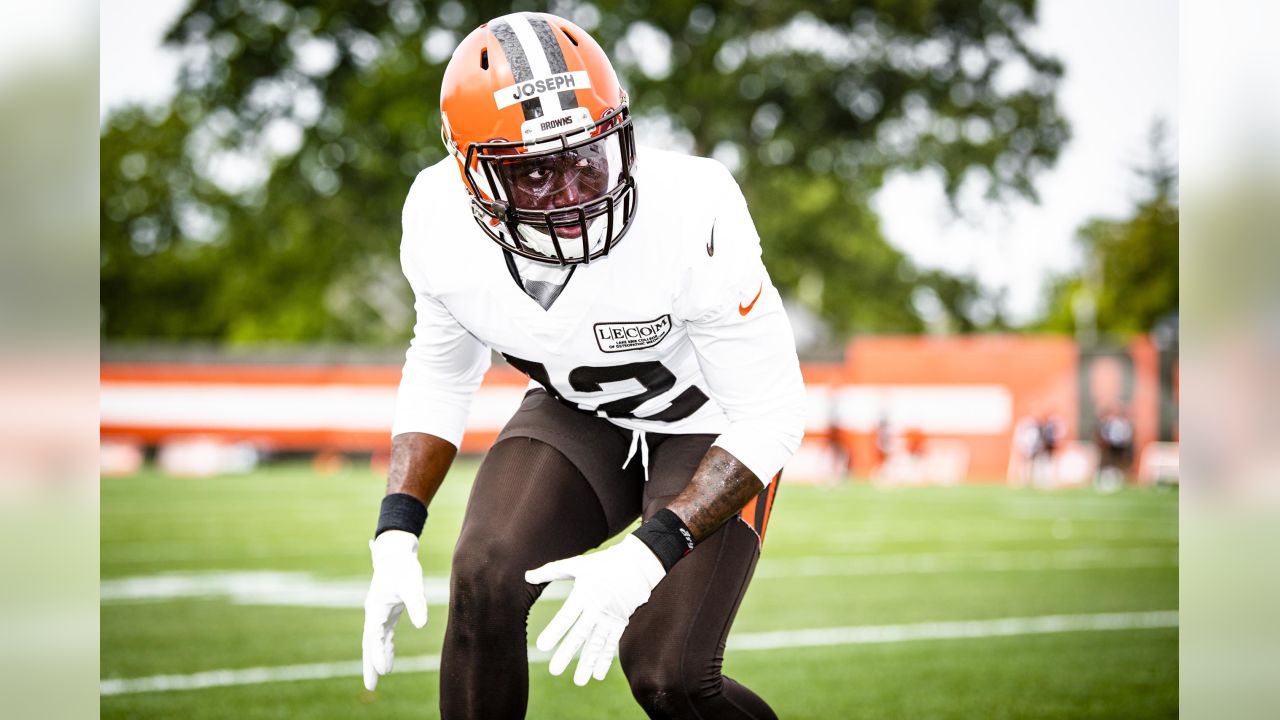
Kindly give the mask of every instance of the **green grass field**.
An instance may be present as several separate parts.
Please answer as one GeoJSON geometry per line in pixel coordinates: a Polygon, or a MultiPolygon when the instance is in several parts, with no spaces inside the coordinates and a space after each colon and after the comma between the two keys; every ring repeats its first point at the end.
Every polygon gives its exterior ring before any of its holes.
{"type": "MultiPolygon", "coordinates": [[[[1178,609],[1177,496],[1174,492],[1133,490],[1103,497],[1087,490],[1050,493],[985,486],[882,491],[860,483],[831,487],[782,486],[761,563],[731,635],[725,672],[761,693],[784,718],[1176,718],[1178,632],[1168,612],[1178,609]]],[[[307,466],[279,464],[240,478],[170,479],[151,471],[127,479],[103,479],[101,497],[101,634],[102,718],[437,718],[438,676],[428,668],[440,649],[447,608],[435,602],[424,631],[402,622],[396,653],[421,669],[392,673],[370,694],[358,678],[362,592],[370,571],[367,547],[384,481],[364,469],[318,478],[307,466]],[[156,691],[146,678],[164,675],[196,688],[156,691]],[[297,668],[322,679],[280,680],[281,668],[297,668]],[[192,674],[263,667],[258,676],[192,674]]],[[[532,664],[530,718],[642,718],[616,666],[605,681],[580,689],[532,664]]],[[[443,581],[476,464],[460,461],[434,503],[423,541],[423,570],[443,581]]],[[[560,601],[546,598],[535,606],[531,627],[541,629],[560,601]]]]}

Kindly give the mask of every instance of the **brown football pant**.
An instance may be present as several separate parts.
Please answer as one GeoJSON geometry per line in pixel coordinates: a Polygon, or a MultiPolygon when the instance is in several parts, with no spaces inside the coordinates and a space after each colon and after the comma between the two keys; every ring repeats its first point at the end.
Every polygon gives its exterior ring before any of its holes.
{"type": "MultiPolygon", "coordinates": [[[[604,420],[572,409],[540,391],[532,391],[500,435],[477,474],[453,558],[450,605],[440,673],[441,713],[443,720],[524,718],[528,696],[527,617],[542,588],[523,581],[524,572],[550,561],[582,554],[670,503],[687,484],[715,436],[649,434],[649,478],[646,483],[639,453],[623,471],[631,434],[604,420]]],[[[776,718],[769,706],[751,691],[720,673],[726,638],[758,559],[762,534],[777,486],[777,477],[759,497],[678,563],[632,617],[620,645],[620,663],[635,698],[651,718],[776,718]]]]}

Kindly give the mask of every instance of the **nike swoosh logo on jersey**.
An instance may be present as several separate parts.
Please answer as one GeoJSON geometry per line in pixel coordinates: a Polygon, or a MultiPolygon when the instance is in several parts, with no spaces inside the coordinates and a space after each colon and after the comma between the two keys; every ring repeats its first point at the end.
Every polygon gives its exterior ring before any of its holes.
{"type": "Polygon", "coordinates": [[[714,256],[714,236],[715,224],[713,220],[713,226],[711,230],[711,234],[710,239],[706,246],[708,256],[714,256]]]}
{"type": "Polygon", "coordinates": [[[760,288],[750,304],[744,306],[740,304],[739,309],[738,309],[741,316],[746,316],[752,309],[761,295],[763,287],[761,282],[760,288]]]}

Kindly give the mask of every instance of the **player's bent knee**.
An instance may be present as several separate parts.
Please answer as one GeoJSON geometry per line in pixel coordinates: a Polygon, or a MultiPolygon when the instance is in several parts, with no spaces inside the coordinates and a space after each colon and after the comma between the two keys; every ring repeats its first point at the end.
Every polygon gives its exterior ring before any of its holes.
{"type": "Polygon", "coordinates": [[[524,582],[525,563],[520,560],[520,553],[506,543],[488,540],[481,540],[473,542],[460,543],[454,552],[451,576],[451,607],[464,602],[472,607],[507,608],[526,611],[536,597],[530,586],[524,582]]]}
{"type": "Polygon", "coordinates": [[[683,663],[660,663],[654,664],[629,663],[624,667],[633,697],[650,716],[667,718],[698,717],[698,707],[720,693],[721,681],[719,673],[701,673],[692,671],[683,663]]]}
{"type": "Polygon", "coordinates": [[[647,672],[628,677],[633,697],[650,717],[675,717],[680,710],[688,706],[688,699],[682,685],[677,678],[651,672],[647,672]]]}

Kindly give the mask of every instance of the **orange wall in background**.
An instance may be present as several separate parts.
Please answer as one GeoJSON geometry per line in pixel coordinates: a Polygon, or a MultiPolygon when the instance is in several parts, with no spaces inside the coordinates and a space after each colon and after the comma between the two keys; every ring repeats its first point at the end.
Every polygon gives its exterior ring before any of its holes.
{"type": "MultiPolygon", "coordinates": [[[[970,448],[969,476],[979,479],[1004,479],[1008,465],[1013,423],[1025,415],[1051,413],[1063,421],[1067,442],[1076,437],[1076,393],[1077,347],[1073,340],[1061,337],[977,336],[969,337],[871,337],[854,339],[846,350],[846,376],[849,383],[860,384],[960,385],[971,384],[992,384],[1007,387],[1012,397],[1011,425],[999,434],[946,435],[941,437],[963,440],[970,448]]],[[[854,470],[867,474],[874,466],[873,433],[850,433],[854,470]]]]}
{"type": "MultiPolygon", "coordinates": [[[[1134,419],[1137,449],[1158,438],[1160,401],[1176,403],[1176,388],[1160,388],[1158,351],[1148,339],[1138,339],[1126,347],[1082,353],[1069,337],[1006,336],[958,337],[862,337],[848,344],[845,362],[803,365],[810,403],[806,446],[824,453],[833,443],[846,451],[851,471],[866,476],[876,467],[875,427],[883,416],[897,437],[923,434],[926,447],[933,440],[968,449],[967,477],[978,480],[1003,481],[1008,471],[1014,426],[1021,417],[1054,415],[1064,429],[1063,443],[1092,442],[1094,409],[1120,402],[1134,419]]],[[[386,452],[400,369],[393,366],[317,366],[145,363],[104,363],[101,370],[102,437],[151,444],[192,436],[252,442],[266,449],[386,452]]],[[[496,366],[489,372],[475,400],[461,450],[483,453],[524,396],[527,378],[508,366],[496,366]]]]}

